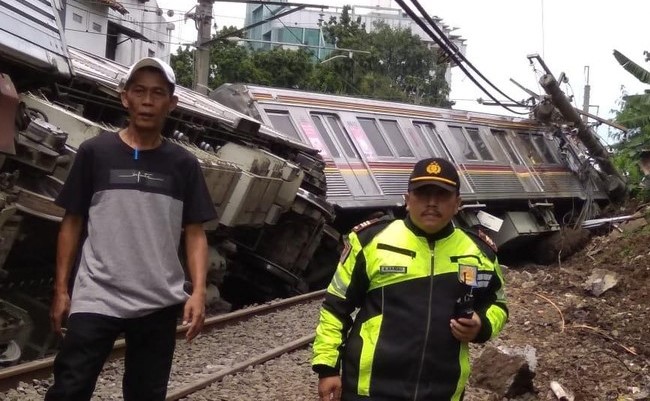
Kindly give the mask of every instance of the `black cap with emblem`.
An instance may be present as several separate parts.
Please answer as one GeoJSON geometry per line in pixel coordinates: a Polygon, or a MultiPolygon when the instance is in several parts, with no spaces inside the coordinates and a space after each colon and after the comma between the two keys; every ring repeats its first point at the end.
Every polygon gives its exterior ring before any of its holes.
{"type": "Polygon", "coordinates": [[[460,186],[459,175],[454,165],[446,159],[440,158],[429,158],[418,161],[415,165],[409,179],[408,192],[426,185],[435,185],[449,191],[454,191],[459,194],[460,186]]]}

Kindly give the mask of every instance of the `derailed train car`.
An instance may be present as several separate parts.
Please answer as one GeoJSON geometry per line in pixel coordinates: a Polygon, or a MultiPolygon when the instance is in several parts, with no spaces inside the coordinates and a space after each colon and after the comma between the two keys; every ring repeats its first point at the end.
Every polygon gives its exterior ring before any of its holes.
{"type": "MultiPolygon", "coordinates": [[[[0,134],[0,293],[0,365],[48,353],[55,339],[50,335],[48,314],[58,226],[64,211],[52,203],[64,182],[80,142],[104,131],[116,131],[126,123],[127,115],[119,100],[120,86],[128,68],[106,59],[66,46],[57,11],[49,1],[0,2],[0,69],[2,84],[0,134]]],[[[336,259],[339,234],[328,224],[334,219],[333,208],[326,200],[325,165],[318,151],[217,102],[180,86],[176,92],[180,103],[169,117],[163,131],[166,140],[178,143],[197,156],[220,219],[206,224],[209,246],[208,294],[216,304],[239,303],[258,301],[307,291],[333,272],[336,263],[318,264],[326,253],[330,261],[336,259]]]]}
{"type": "Polygon", "coordinates": [[[336,228],[343,232],[369,217],[379,214],[402,214],[409,173],[417,160],[432,156],[445,157],[456,163],[461,179],[462,207],[456,219],[458,225],[469,227],[481,226],[494,240],[505,258],[523,250],[553,260],[567,238],[562,227],[578,227],[583,220],[594,216],[611,201],[608,177],[597,168],[567,122],[556,112],[543,123],[532,118],[518,118],[373,100],[247,85],[232,85],[226,84],[212,92],[211,97],[280,130],[294,139],[319,149],[325,160],[328,189],[328,200],[336,206],[336,228]]]}
{"type": "MultiPolygon", "coordinates": [[[[565,226],[578,224],[610,201],[604,178],[578,143],[557,124],[543,124],[533,120],[252,86],[232,85],[216,89],[209,98],[179,87],[179,107],[172,113],[163,130],[167,140],[177,142],[194,154],[201,164],[220,219],[208,225],[210,250],[209,290],[218,301],[220,288],[233,303],[266,299],[320,287],[330,278],[338,255],[339,233],[377,214],[402,215],[408,175],[416,160],[433,155],[453,159],[461,175],[463,207],[455,223],[466,227],[485,226],[506,254],[540,238],[553,237],[565,226]]],[[[63,212],[53,204],[80,143],[104,130],[117,130],[128,118],[119,101],[119,86],[127,68],[102,58],[65,46],[57,14],[47,0],[23,0],[0,2],[0,69],[2,84],[0,131],[0,248],[0,364],[15,361],[23,350],[37,356],[47,352],[52,340],[48,333],[48,311],[57,229],[63,212]]]]}

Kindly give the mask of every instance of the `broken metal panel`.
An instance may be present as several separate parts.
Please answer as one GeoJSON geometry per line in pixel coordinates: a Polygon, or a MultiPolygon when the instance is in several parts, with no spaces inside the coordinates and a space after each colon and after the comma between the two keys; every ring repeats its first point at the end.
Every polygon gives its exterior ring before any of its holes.
{"type": "MultiPolygon", "coordinates": [[[[314,151],[311,147],[290,138],[282,133],[262,124],[250,117],[226,107],[218,102],[187,88],[177,85],[175,93],[179,100],[177,107],[200,115],[208,119],[217,121],[232,129],[237,130],[244,126],[254,127],[247,134],[254,136],[259,136],[268,141],[285,144],[310,153],[314,151]],[[250,124],[241,124],[246,121],[250,124]],[[258,131],[254,128],[259,126],[258,131]]],[[[75,76],[84,77],[94,82],[98,83],[115,92],[115,97],[119,92],[128,71],[128,67],[115,62],[70,46],[69,50],[75,76]]]]}

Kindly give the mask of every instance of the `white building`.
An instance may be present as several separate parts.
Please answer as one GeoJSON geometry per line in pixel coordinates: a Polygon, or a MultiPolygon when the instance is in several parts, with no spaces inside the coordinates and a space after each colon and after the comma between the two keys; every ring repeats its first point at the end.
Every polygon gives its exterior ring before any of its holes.
{"type": "Polygon", "coordinates": [[[154,56],[169,62],[171,34],[175,27],[166,21],[162,11],[158,6],[156,1],[142,0],[129,0],[121,2],[114,0],[68,0],[63,2],[63,22],[67,44],[100,56],[114,60],[125,65],[130,65],[142,57],[154,56]]]}
{"type": "MultiPolygon", "coordinates": [[[[309,45],[320,58],[325,57],[332,51],[326,48],[332,46],[325,42],[321,28],[323,22],[329,21],[332,17],[339,18],[344,7],[331,7],[323,10],[313,9],[303,9],[274,20],[261,24],[248,30],[248,39],[269,42],[268,44],[259,44],[255,47],[271,47],[274,42],[309,45]]],[[[355,21],[359,18],[368,31],[373,31],[376,22],[381,21],[394,28],[410,28],[412,32],[431,47],[438,47],[434,42],[403,10],[379,5],[375,7],[367,6],[352,6],[350,17],[355,21]]],[[[288,6],[276,6],[261,4],[248,4],[245,23],[246,26],[263,21],[263,20],[288,10],[288,6]]],[[[432,17],[444,32],[464,54],[466,47],[464,39],[457,35],[451,34],[454,29],[444,24],[440,18],[432,17]]],[[[278,0],[284,2],[288,0],[278,0]]]]}

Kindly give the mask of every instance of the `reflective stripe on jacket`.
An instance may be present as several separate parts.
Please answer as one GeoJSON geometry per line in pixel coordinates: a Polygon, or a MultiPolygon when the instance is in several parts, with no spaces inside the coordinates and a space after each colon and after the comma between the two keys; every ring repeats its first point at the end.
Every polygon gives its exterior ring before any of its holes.
{"type": "Polygon", "coordinates": [[[480,240],[450,225],[435,235],[427,236],[407,220],[381,221],[348,235],[348,243],[329,287],[321,312],[314,345],[313,368],[321,377],[339,374],[343,370],[343,400],[460,400],[470,371],[468,345],[457,340],[451,334],[450,325],[456,300],[471,291],[475,299],[474,309],[481,318],[482,328],[475,342],[483,342],[496,336],[506,322],[507,313],[502,274],[494,253],[480,240]],[[471,281],[473,286],[465,284],[460,272],[471,281]],[[361,308],[353,321],[350,315],[357,308],[361,308]]]}

